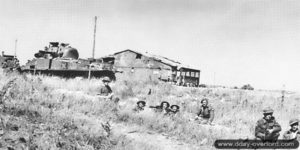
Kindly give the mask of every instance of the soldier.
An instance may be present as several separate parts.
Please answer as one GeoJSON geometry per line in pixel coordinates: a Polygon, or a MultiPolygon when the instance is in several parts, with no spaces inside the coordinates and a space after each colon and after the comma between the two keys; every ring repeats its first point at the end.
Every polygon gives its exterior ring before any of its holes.
{"type": "Polygon", "coordinates": [[[299,124],[299,120],[297,119],[291,119],[289,123],[290,127],[291,126],[290,130],[286,131],[283,135],[283,139],[290,140],[296,140],[300,141],[300,137],[299,124]]]}
{"type": "Polygon", "coordinates": [[[4,69],[8,68],[7,60],[5,60],[2,64],[2,68],[4,69]]]}
{"type": "Polygon", "coordinates": [[[169,108],[170,104],[168,102],[164,101],[160,103],[162,104],[159,106],[150,106],[150,108],[155,108],[155,111],[158,112],[162,112],[164,114],[169,114],[167,113],[171,110],[169,108]]]}
{"type": "Polygon", "coordinates": [[[109,77],[104,77],[102,80],[103,84],[100,88],[100,93],[98,94],[101,98],[105,98],[106,99],[113,100],[116,104],[119,100],[119,98],[115,97],[113,92],[110,86],[109,85],[109,84],[111,81],[109,77]]]}
{"type": "Polygon", "coordinates": [[[172,115],[174,115],[178,113],[180,108],[178,105],[171,105],[170,108],[169,114],[172,115]]]}
{"type": "Polygon", "coordinates": [[[201,100],[201,103],[202,105],[199,112],[196,117],[195,120],[198,120],[200,124],[212,124],[212,122],[214,118],[214,110],[212,106],[210,105],[208,105],[208,99],[205,98],[201,100]]]}
{"type": "Polygon", "coordinates": [[[181,86],[182,81],[182,77],[183,76],[179,75],[176,77],[177,81],[176,85],[181,86]]]}
{"type": "Polygon", "coordinates": [[[274,110],[269,107],[268,107],[264,109],[263,112],[264,117],[262,119],[258,120],[255,129],[255,136],[256,138],[264,141],[273,140],[277,140],[280,135],[281,127],[276,121],[274,116],[273,118],[273,114],[274,110]]]}
{"type": "Polygon", "coordinates": [[[14,70],[18,68],[20,66],[19,61],[18,59],[14,58],[13,62],[13,66],[14,70]]]}
{"type": "Polygon", "coordinates": [[[48,52],[48,50],[49,50],[47,46],[45,46],[44,49],[44,51],[48,52]]]}
{"type": "Polygon", "coordinates": [[[146,102],[144,101],[139,101],[138,100],[137,105],[133,110],[133,111],[138,112],[143,111],[146,105],[146,102]]]}

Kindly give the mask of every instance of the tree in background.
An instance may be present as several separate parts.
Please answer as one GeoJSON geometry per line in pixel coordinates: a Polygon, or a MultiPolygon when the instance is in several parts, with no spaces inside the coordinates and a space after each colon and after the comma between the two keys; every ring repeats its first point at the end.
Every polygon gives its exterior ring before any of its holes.
{"type": "Polygon", "coordinates": [[[254,88],[249,84],[245,84],[247,85],[243,85],[241,88],[241,89],[246,90],[254,90],[254,88]]]}

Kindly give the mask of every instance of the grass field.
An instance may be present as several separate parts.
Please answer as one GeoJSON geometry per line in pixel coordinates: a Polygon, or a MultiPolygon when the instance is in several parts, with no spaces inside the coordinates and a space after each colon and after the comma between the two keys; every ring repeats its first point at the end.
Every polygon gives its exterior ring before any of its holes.
{"type": "Polygon", "coordinates": [[[292,118],[300,117],[299,95],[295,93],[287,95],[285,101],[281,102],[281,96],[280,92],[260,91],[246,91],[242,90],[217,88],[213,89],[205,88],[195,88],[179,87],[157,81],[139,81],[122,78],[111,84],[113,90],[120,99],[119,105],[106,101],[95,96],[101,83],[100,79],[62,79],[58,77],[24,75],[0,73],[0,105],[1,109],[0,140],[0,147],[9,147],[17,149],[137,149],[214,149],[213,142],[217,139],[226,139],[253,138],[256,121],[262,117],[262,109],[267,106],[271,106],[275,110],[274,115],[284,130],[288,130],[288,121],[292,118]],[[168,117],[154,113],[150,108],[140,113],[133,113],[132,109],[138,100],[145,100],[148,105],[158,105],[162,100],[181,106],[181,113],[176,117],[168,117]],[[200,105],[200,99],[207,97],[215,110],[215,126],[198,125],[189,119],[195,117],[200,105]],[[151,88],[151,95],[147,94],[151,88]]]}

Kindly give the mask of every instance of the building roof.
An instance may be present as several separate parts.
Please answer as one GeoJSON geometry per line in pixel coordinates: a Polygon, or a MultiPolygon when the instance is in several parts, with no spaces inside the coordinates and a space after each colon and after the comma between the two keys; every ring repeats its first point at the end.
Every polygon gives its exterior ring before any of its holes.
{"type": "MultiPolygon", "coordinates": [[[[186,68],[193,69],[190,67],[191,66],[185,65],[177,61],[170,59],[166,57],[161,56],[148,53],[149,52],[144,53],[133,50],[127,49],[128,50],[124,50],[119,52],[117,52],[112,55],[115,55],[128,51],[138,54],[140,54],[153,59],[155,60],[163,63],[173,67],[184,68],[186,68]]],[[[194,69],[192,70],[200,70],[198,69],[194,69]]]]}

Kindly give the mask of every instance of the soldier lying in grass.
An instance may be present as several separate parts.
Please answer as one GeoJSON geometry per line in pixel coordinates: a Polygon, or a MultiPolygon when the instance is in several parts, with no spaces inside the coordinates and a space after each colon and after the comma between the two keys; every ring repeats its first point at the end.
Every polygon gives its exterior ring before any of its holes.
{"type": "Polygon", "coordinates": [[[174,116],[178,114],[179,112],[180,107],[177,105],[171,105],[169,110],[168,114],[174,116]]]}
{"type": "Polygon", "coordinates": [[[161,102],[160,106],[150,106],[150,108],[154,108],[156,112],[159,112],[165,114],[165,115],[169,113],[170,109],[169,110],[170,104],[168,102],[164,101],[162,102],[161,102]]]}
{"type": "Polygon", "coordinates": [[[134,112],[138,112],[143,111],[146,105],[146,102],[144,101],[139,101],[138,100],[137,105],[133,110],[134,112]]]}

